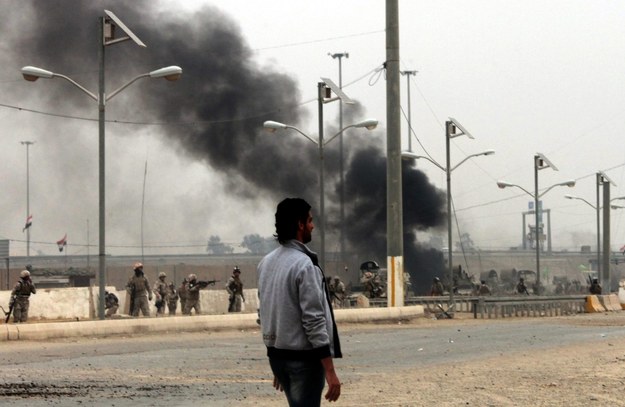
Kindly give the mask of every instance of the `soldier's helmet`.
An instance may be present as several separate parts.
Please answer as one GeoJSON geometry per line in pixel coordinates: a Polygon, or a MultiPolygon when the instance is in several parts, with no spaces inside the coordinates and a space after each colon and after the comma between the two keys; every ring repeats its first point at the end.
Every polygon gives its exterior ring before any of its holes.
{"type": "Polygon", "coordinates": [[[166,277],[166,273],[164,272],[160,272],[158,276],[160,278],[164,278],[166,277]]]}
{"type": "Polygon", "coordinates": [[[439,277],[434,277],[433,281],[435,282],[439,282],[440,281],[439,277]]]}
{"type": "Polygon", "coordinates": [[[197,275],[195,274],[189,274],[188,278],[186,278],[190,281],[196,280],[197,279],[197,275]]]}
{"type": "Polygon", "coordinates": [[[133,267],[134,270],[141,269],[143,268],[143,264],[140,262],[138,262],[134,264],[133,267]]]}
{"type": "Polygon", "coordinates": [[[339,276],[335,276],[334,279],[336,281],[340,281],[340,277],[339,276]]]}
{"type": "Polygon", "coordinates": [[[20,278],[26,278],[30,277],[30,272],[27,270],[22,270],[20,273],[20,278]]]}
{"type": "Polygon", "coordinates": [[[236,265],[233,269],[233,273],[235,273],[236,272],[241,273],[241,271],[239,267],[237,266],[236,265]]]}

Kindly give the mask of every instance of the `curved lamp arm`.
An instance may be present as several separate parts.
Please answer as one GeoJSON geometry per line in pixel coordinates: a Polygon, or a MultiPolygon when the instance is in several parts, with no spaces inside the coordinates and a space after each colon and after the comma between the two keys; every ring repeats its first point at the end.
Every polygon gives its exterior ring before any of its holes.
{"type": "Polygon", "coordinates": [[[501,189],[503,189],[507,187],[515,187],[520,189],[533,198],[535,197],[533,193],[530,192],[524,188],[516,184],[509,183],[504,181],[497,181],[497,186],[501,189]]]}
{"type": "Polygon", "coordinates": [[[575,186],[575,182],[574,180],[570,180],[561,183],[555,184],[551,186],[538,195],[539,198],[543,196],[552,189],[556,187],[561,186],[573,187],[575,186]]]}
{"type": "Polygon", "coordinates": [[[430,162],[443,171],[446,171],[446,169],[438,163],[436,162],[432,159],[426,156],[418,155],[414,153],[407,151],[405,151],[401,153],[401,157],[405,159],[424,159],[430,162]]]}
{"type": "Polygon", "coordinates": [[[495,154],[495,150],[486,150],[486,151],[469,155],[462,160],[450,169],[450,172],[454,170],[469,159],[475,157],[484,155],[485,156],[495,154]]]}
{"type": "Polygon", "coordinates": [[[324,141],[323,145],[326,145],[346,130],[350,128],[365,128],[368,130],[372,130],[376,128],[379,120],[373,119],[366,119],[367,120],[347,126],[342,129],[337,133],[331,137],[324,141]]]}
{"type": "Polygon", "coordinates": [[[591,207],[596,210],[597,208],[597,207],[585,199],[580,197],[569,195],[568,194],[564,196],[566,197],[564,198],[574,200],[579,200],[584,202],[591,207]]]}
{"type": "Polygon", "coordinates": [[[111,99],[116,95],[122,91],[133,83],[138,80],[145,77],[158,78],[163,78],[169,81],[174,81],[178,80],[182,73],[182,68],[175,66],[170,66],[162,68],[150,72],[139,75],[135,77],[125,84],[111,92],[105,97],[106,102],[111,99]]]}
{"type": "Polygon", "coordinates": [[[271,121],[265,121],[263,126],[266,130],[270,132],[274,132],[280,129],[291,129],[297,132],[303,136],[316,145],[320,144],[298,128],[294,126],[287,125],[279,122],[271,121]]]}
{"type": "Polygon", "coordinates": [[[98,96],[93,93],[69,77],[61,74],[56,73],[40,68],[32,66],[26,66],[21,69],[22,76],[28,81],[33,82],[40,78],[48,79],[52,78],[57,77],[61,78],[69,82],[83,92],[96,101],[98,101],[98,96]]]}

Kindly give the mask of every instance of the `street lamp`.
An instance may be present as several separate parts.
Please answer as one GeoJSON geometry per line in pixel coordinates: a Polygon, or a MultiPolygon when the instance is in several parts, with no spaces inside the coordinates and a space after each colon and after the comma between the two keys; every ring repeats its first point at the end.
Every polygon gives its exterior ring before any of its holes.
{"type": "MultiPolygon", "coordinates": [[[[344,161],[343,134],[339,135],[339,162],[340,184],[339,183],[340,211],[339,228],[340,234],[339,238],[340,248],[340,261],[345,263],[345,210],[344,161]]],[[[328,55],[334,59],[338,59],[339,71],[339,89],[343,89],[342,74],[342,58],[349,58],[349,53],[345,51],[341,53],[328,53],[328,55]]],[[[339,100],[339,129],[343,127],[343,101],[339,100]]]]}
{"type": "Polygon", "coordinates": [[[560,186],[575,187],[575,180],[571,180],[555,184],[549,187],[541,193],[538,192],[538,171],[547,168],[551,168],[555,171],[558,171],[557,167],[552,163],[541,153],[536,153],[534,157],[534,193],[532,193],[526,189],[516,184],[512,184],[504,181],[498,181],[497,184],[499,188],[503,189],[507,187],[515,187],[520,189],[529,195],[534,198],[535,226],[536,262],[536,290],[539,295],[541,288],[540,281],[540,246],[539,223],[539,198],[543,196],[553,188],[560,186]]]}
{"type": "Polygon", "coordinates": [[[26,166],[27,170],[26,175],[26,199],[27,203],[26,208],[26,217],[27,247],[27,264],[30,264],[30,250],[31,226],[28,225],[28,220],[31,215],[30,210],[30,196],[29,189],[30,191],[29,182],[29,147],[36,142],[30,141],[21,141],[20,143],[26,146],[26,166]]]}
{"type": "Polygon", "coordinates": [[[447,145],[447,165],[444,167],[432,159],[426,156],[419,155],[409,151],[405,151],[401,153],[402,158],[409,159],[425,159],[447,173],[447,209],[448,217],[447,221],[448,247],[448,275],[450,286],[450,303],[450,309],[454,301],[453,273],[452,254],[452,224],[451,201],[451,173],[457,168],[469,159],[474,157],[491,155],[495,154],[495,150],[488,150],[481,152],[468,155],[458,163],[452,167],[450,165],[449,139],[463,134],[473,138],[467,131],[463,129],[451,118],[446,124],[447,129],[446,133],[447,145]],[[455,132],[457,128],[462,129],[461,134],[455,132]]]}
{"type": "Polygon", "coordinates": [[[28,81],[35,81],[40,78],[50,79],[59,78],[66,80],[98,103],[99,121],[99,272],[98,276],[99,290],[98,315],[100,319],[104,319],[105,275],[106,266],[105,249],[105,110],[106,102],[139,79],[147,77],[154,78],[163,78],[170,81],[176,81],[182,73],[182,69],[177,66],[170,66],[139,75],[120,87],[106,95],[104,87],[105,79],[105,47],[131,39],[136,45],[143,47],[147,47],[119,18],[110,11],[104,9],[106,16],[99,18],[99,30],[98,35],[101,39],[99,50],[99,83],[97,95],[87,89],[66,75],[31,66],[26,66],[21,69],[24,79],[28,81]],[[126,37],[115,38],[116,27],[126,34],[126,37]]]}
{"type": "MultiPolygon", "coordinates": [[[[597,275],[601,282],[602,286],[606,287],[604,279],[601,272],[602,268],[601,259],[601,237],[600,218],[600,214],[602,207],[600,204],[599,195],[597,192],[597,204],[595,205],[591,203],[585,199],[580,197],[569,195],[565,195],[565,199],[579,200],[585,203],[596,211],[597,249],[597,275]]],[[[610,198],[610,209],[621,209],[625,208],[625,206],[620,205],[612,204],[613,201],[625,199],[625,196],[619,196],[621,197],[610,198]]],[[[607,281],[610,281],[609,272],[605,274],[607,274],[607,281]]],[[[609,257],[609,251],[603,255],[609,257]]],[[[597,187],[597,191],[600,184],[598,182],[597,187]]],[[[606,232],[604,229],[604,234],[606,232]]]]}
{"type": "Polygon", "coordinates": [[[319,163],[320,219],[318,223],[320,231],[319,263],[323,269],[325,265],[325,207],[324,203],[325,199],[324,192],[324,156],[323,151],[325,146],[349,128],[365,128],[368,130],[372,130],[376,128],[378,123],[377,119],[367,119],[358,123],[347,126],[343,128],[333,136],[326,140],[323,139],[323,133],[320,133],[318,140],[315,140],[298,128],[293,126],[274,121],[265,121],[263,125],[266,130],[270,132],[274,132],[278,130],[292,129],[303,136],[310,141],[318,146],[319,154],[319,163]]]}

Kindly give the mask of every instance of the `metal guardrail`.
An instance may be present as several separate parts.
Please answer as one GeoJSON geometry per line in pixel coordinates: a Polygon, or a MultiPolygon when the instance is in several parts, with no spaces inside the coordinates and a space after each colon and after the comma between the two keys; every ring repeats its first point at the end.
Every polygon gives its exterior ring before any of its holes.
{"type": "MultiPolygon", "coordinates": [[[[409,297],[404,300],[405,305],[420,305],[434,313],[445,316],[445,312],[472,312],[475,318],[500,318],[524,316],[529,317],[538,317],[568,315],[585,312],[586,295],[546,296],[523,296],[519,295],[506,297],[492,296],[455,296],[453,307],[449,303],[449,296],[437,296],[409,297]]],[[[385,307],[387,303],[386,298],[369,299],[371,307],[385,307]]]]}

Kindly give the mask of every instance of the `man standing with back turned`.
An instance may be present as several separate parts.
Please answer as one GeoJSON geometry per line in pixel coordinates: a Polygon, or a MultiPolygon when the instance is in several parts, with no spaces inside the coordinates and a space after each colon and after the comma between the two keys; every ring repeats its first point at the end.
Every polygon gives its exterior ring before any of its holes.
{"type": "Polygon", "coordinates": [[[301,198],[287,198],[278,204],[275,216],[276,238],[281,245],[262,259],[258,266],[259,313],[262,333],[274,379],[273,384],[276,389],[284,391],[290,406],[320,406],[325,379],[329,385],[325,396],[326,400],[335,401],[339,398],[341,385],[334,368],[333,359],[342,357],[340,344],[324,274],[318,264],[317,255],[304,244],[310,242],[314,226],[309,204],[301,198]]]}

